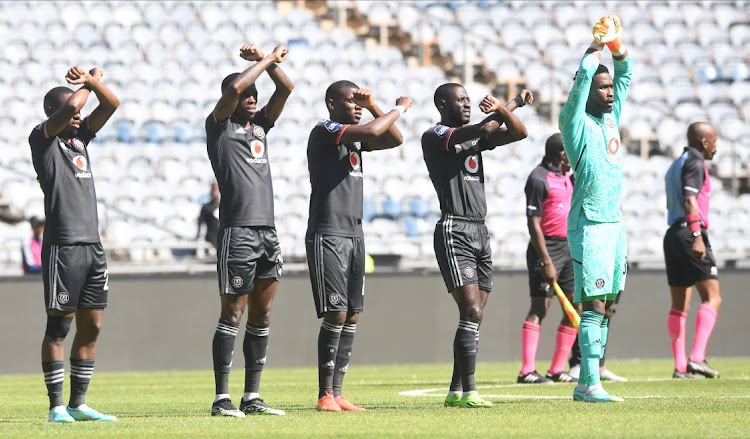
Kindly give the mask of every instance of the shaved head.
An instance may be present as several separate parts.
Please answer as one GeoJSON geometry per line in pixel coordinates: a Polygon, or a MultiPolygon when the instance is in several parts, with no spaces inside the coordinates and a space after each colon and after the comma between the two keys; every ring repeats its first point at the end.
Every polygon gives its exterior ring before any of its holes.
{"type": "Polygon", "coordinates": [[[50,116],[62,106],[73,93],[71,89],[63,86],[59,86],[52,89],[45,95],[43,102],[45,114],[48,116],[50,116]]]}
{"type": "Polygon", "coordinates": [[[706,160],[712,160],[716,153],[717,149],[717,132],[714,126],[706,122],[695,122],[690,124],[687,131],[688,146],[695,148],[700,152],[706,160]]]}
{"type": "Polygon", "coordinates": [[[702,139],[706,139],[716,135],[716,130],[710,123],[706,122],[695,122],[690,124],[688,128],[687,135],[688,145],[700,149],[702,148],[702,139]]]}

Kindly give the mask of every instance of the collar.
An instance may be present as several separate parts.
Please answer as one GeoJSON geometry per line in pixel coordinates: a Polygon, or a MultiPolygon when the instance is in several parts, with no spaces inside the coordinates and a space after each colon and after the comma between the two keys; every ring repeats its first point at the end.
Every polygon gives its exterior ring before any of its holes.
{"type": "Polygon", "coordinates": [[[557,167],[550,161],[543,157],[541,165],[542,166],[546,169],[555,173],[556,175],[561,176],[563,175],[562,171],[557,167]]]}
{"type": "Polygon", "coordinates": [[[697,148],[689,146],[684,147],[684,152],[686,152],[690,155],[694,156],[701,159],[702,161],[706,161],[702,154],[697,148]]]}

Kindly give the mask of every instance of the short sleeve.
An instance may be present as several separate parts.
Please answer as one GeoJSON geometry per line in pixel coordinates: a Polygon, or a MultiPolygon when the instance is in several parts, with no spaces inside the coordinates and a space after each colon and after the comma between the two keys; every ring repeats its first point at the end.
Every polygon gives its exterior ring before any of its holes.
{"type": "Polygon", "coordinates": [[[97,136],[94,132],[90,130],[89,125],[89,118],[88,116],[82,121],[81,126],[78,130],[76,137],[83,141],[84,145],[88,146],[91,140],[92,140],[97,136]]]}
{"type": "Polygon", "coordinates": [[[348,127],[348,124],[341,124],[335,121],[327,120],[315,128],[318,141],[322,144],[328,144],[339,145],[341,136],[348,127]]]}
{"type": "Polygon", "coordinates": [[[423,148],[438,149],[444,151],[449,151],[448,146],[451,135],[455,128],[437,124],[437,125],[424,133],[422,139],[423,148]]]}
{"type": "Polygon", "coordinates": [[[544,201],[548,194],[548,188],[544,181],[539,179],[536,172],[533,172],[529,177],[525,186],[526,204],[526,216],[543,216],[542,208],[544,201]]]}
{"type": "Polygon", "coordinates": [[[228,123],[229,119],[228,117],[225,121],[218,122],[212,112],[207,118],[205,124],[207,137],[210,139],[214,139],[218,137],[221,132],[222,128],[228,123]]]}
{"type": "Polygon", "coordinates": [[[45,131],[45,127],[46,121],[34,127],[28,139],[32,151],[40,151],[50,146],[54,138],[48,138],[45,131]]]}
{"type": "Polygon", "coordinates": [[[256,125],[261,126],[266,133],[272,128],[274,127],[274,122],[272,122],[268,116],[267,111],[268,111],[267,106],[265,106],[254,115],[253,123],[256,125]]]}
{"type": "Polygon", "coordinates": [[[703,164],[700,160],[688,158],[683,164],[682,173],[682,192],[683,196],[692,196],[697,197],[703,187],[705,176],[705,170],[703,164]]]}

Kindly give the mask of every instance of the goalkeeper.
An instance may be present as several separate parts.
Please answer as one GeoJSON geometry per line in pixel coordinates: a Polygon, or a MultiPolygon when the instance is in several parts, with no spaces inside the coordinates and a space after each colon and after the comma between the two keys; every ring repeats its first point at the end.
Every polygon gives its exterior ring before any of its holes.
{"type": "Polygon", "coordinates": [[[600,384],[599,361],[606,347],[608,319],[611,315],[617,294],[624,290],[627,267],[626,251],[627,243],[621,208],[621,195],[624,150],[620,147],[619,120],[631,81],[633,63],[617,37],[620,27],[620,19],[613,15],[600,18],[593,30],[594,40],[583,57],[572,88],[560,115],[559,124],[564,146],[576,179],[568,221],[568,238],[575,274],[575,302],[583,304],[578,337],[582,360],[578,383],[573,394],[573,400],[589,402],[622,402],[622,398],[609,395],[600,384]],[[605,45],[612,52],[614,61],[614,80],[605,66],[600,64],[601,53],[605,45]]]}

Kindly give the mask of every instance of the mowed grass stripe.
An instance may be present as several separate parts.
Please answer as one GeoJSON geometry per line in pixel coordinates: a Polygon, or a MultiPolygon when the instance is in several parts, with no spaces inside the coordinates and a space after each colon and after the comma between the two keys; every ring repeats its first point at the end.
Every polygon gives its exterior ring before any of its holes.
{"type": "MultiPolygon", "coordinates": [[[[275,368],[270,363],[263,375],[260,394],[270,404],[288,412],[284,417],[254,416],[243,419],[211,418],[209,413],[213,395],[213,371],[175,371],[124,373],[95,372],[87,400],[88,405],[119,417],[116,423],[81,422],[69,425],[54,425],[46,422],[47,400],[42,374],[0,376],[0,437],[102,438],[107,437],[216,437],[226,438],[246,434],[264,438],[285,438],[354,437],[358,438],[517,437],[664,437],[747,437],[750,430],[750,358],[709,358],[710,364],[725,374],[721,379],[670,380],[673,366],[670,360],[608,361],[607,367],[631,380],[625,383],[604,383],[606,389],[627,399],[623,404],[586,404],[571,401],[573,384],[519,385],[515,383],[520,363],[479,363],[477,375],[480,392],[496,404],[490,409],[443,408],[442,401],[451,373],[451,364],[360,366],[354,363],[347,374],[344,392],[352,401],[367,408],[366,413],[319,413],[314,410],[317,394],[317,371],[313,368],[275,368]],[[408,396],[400,393],[426,390],[426,396],[408,396]]],[[[231,391],[236,404],[242,393],[244,370],[234,369],[230,379],[231,391]]],[[[67,402],[69,378],[66,374],[65,398],[67,402]]]]}

